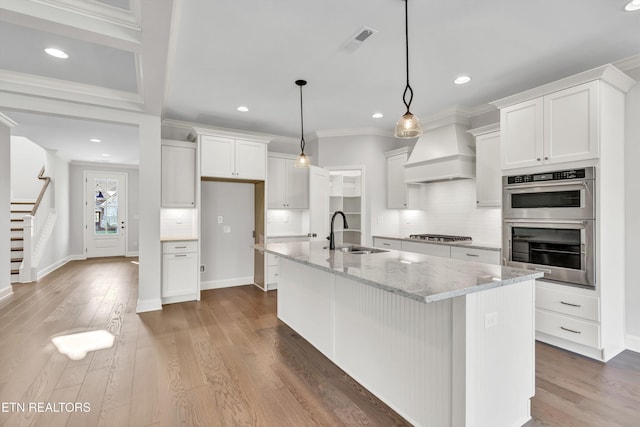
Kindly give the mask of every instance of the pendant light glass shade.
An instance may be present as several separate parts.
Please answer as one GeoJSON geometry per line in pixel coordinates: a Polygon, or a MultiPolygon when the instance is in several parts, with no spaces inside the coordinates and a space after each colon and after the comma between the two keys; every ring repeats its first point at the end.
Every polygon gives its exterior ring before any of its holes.
{"type": "Polygon", "coordinates": [[[412,113],[408,112],[401,117],[397,123],[395,129],[394,136],[397,138],[412,138],[419,137],[423,133],[419,119],[415,116],[412,113]]]}
{"type": "Polygon", "coordinates": [[[405,38],[406,42],[405,46],[406,60],[406,85],[403,94],[403,102],[406,107],[406,112],[399,120],[396,125],[394,135],[397,138],[412,138],[419,137],[423,133],[419,119],[410,112],[410,107],[413,97],[413,91],[409,82],[409,58],[408,35],[408,0],[405,0],[405,38]]]}
{"type": "Polygon", "coordinates": [[[300,142],[301,152],[293,165],[297,168],[310,168],[310,159],[305,155],[304,150],[306,144],[304,138],[303,113],[302,91],[302,87],[308,83],[304,80],[298,80],[294,83],[299,86],[300,90],[300,105],[301,127],[301,140],[300,142]]]}

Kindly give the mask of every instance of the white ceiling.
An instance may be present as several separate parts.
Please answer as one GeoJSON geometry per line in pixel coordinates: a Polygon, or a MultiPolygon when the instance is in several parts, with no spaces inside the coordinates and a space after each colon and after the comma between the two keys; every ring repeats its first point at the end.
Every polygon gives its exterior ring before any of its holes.
{"type": "MultiPolygon", "coordinates": [[[[0,38],[4,44],[0,65],[0,92],[25,92],[33,95],[108,106],[203,124],[295,137],[299,137],[299,92],[293,81],[302,78],[310,82],[304,89],[305,131],[364,128],[379,128],[390,132],[404,109],[402,97],[405,81],[404,48],[404,3],[400,0],[325,0],[317,2],[292,0],[236,0],[232,1],[170,0],[25,0],[0,4],[0,38]],[[52,42],[69,49],[70,59],[62,62],[42,55],[42,48],[52,42]],[[365,25],[378,31],[356,50],[344,46],[365,25]],[[238,104],[250,107],[246,114],[235,111],[238,104]],[[377,121],[370,116],[381,111],[385,116],[377,121]]],[[[597,66],[640,54],[640,12],[623,12],[626,0],[447,1],[409,0],[410,69],[415,98],[411,110],[423,119],[455,105],[481,110],[490,101],[597,66]],[[456,87],[451,80],[462,74],[471,75],[472,82],[456,87]]],[[[2,111],[19,122],[18,130],[40,144],[77,157],[88,146],[82,145],[91,126],[87,121],[12,112],[10,106],[2,111]],[[82,149],[65,145],[67,141],[80,141],[82,149]]],[[[103,141],[126,140],[130,128],[94,123],[96,132],[104,132],[103,141]]],[[[98,157],[104,150],[98,149],[81,160],[98,157]]],[[[137,162],[126,153],[121,162],[137,162]]]]}

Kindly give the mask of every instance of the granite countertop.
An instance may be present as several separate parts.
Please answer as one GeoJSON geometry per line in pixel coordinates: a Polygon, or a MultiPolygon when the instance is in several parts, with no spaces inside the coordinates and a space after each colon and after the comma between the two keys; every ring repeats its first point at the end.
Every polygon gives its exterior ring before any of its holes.
{"type": "Polygon", "coordinates": [[[457,246],[461,246],[469,248],[482,249],[486,250],[501,251],[501,246],[493,244],[488,244],[480,242],[468,242],[463,241],[455,242],[438,242],[414,239],[407,237],[385,236],[377,235],[371,237],[376,238],[381,238],[385,239],[407,241],[419,243],[424,243],[440,245],[457,246]]]}
{"type": "Polygon", "coordinates": [[[429,303],[471,293],[542,277],[543,273],[534,271],[460,260],[392,250],[381,253],[358,255],[325,249],[327,242],[288,242],[257,245],[256,248],[308,266],[322,270],[419,301],[429,303]]]}
{"type": "Polygon", "coordinates": [[[276,239],[277,238],[309,238],[308,234],[301,234],[297,233],[289,234],[280,233],[282,234],[278,234],[268,235],[266,237],[267,239],[272,238],[276,239]]]}

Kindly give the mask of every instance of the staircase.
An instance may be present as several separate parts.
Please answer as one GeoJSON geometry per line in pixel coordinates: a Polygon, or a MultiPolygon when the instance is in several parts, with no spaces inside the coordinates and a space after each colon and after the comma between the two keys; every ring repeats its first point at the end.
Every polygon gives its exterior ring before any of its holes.
{"type": "Polygon", "coordinates": [[[24,240],[23,231],[23,219],[25,215],[31,215],[35,202],[30,201],[28,202],[11,202],[11,231],[10,235],[11,243],[11,282],[14,283],[19,281],[19,272],[20,266],[23,260],[24,240]]]}

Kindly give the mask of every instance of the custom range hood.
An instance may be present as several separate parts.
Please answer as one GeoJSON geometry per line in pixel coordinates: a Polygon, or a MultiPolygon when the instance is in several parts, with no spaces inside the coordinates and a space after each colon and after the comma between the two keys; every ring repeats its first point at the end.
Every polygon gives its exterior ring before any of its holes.
{"type": "Polygon", "coordinates": [[[467,131],[469,127],[467,118],[460,116],[457,110],[452,114],[448,114],[444,119],[439,120],[427,129],[417,141],[405,166],[405,183],[423,183],[448,180],[473,178],[475,174],[475,146],[473,138],[467,131]]]}

